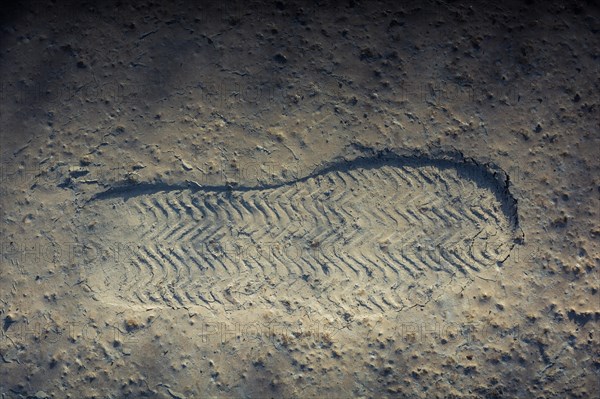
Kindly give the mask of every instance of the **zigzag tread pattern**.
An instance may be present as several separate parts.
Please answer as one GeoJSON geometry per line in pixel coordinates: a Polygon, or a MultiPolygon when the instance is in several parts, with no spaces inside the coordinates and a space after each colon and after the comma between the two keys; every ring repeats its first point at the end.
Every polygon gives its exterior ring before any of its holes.
{"type": "MultiPolygon", "coordinates": [[[[103,269],[104,293],[124,302],[174,307],[239,305],[253,295],[255,301],[270,302],[276,287],[296,285],[298,296],[311,291],[325,307],[334,304],[342,309],[352,303],[374,310],[400,309],[411,304],[410,293],[412,289],[440,285],[440,275],[444,281],[469,277],[497,264],[507,257],[512,247],[511,220],[504,214],[496,193],[476,179],[469,181],[455,168],[439,168],[430,164],[421,165],[379,162],[329,171],[276,187],[241,190],[208,191],[187,189],[168,190],[134,195],[126,199],[112,198],[92,201],[86,210],[99,220],[93,237],[103,246],[127,243],[126,256],[120,256],[117,263],[103,269]]],[[[289,296],[294,291],[288,288],[282,292],[289,296]]]]}

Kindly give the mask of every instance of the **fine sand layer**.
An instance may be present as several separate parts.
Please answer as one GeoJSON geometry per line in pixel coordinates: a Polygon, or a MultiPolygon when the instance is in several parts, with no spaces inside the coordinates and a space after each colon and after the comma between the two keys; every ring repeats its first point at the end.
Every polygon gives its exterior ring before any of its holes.
{"type": "Polygon", "coordinates": [[[600,132],[598,127],[600,10],[594,1],[474,3],[450,1],[112,1],[24,1],[0,11],[0,398],[552,398],[594,398],[600,391],[598,324],[600,320],[600,132]]]}

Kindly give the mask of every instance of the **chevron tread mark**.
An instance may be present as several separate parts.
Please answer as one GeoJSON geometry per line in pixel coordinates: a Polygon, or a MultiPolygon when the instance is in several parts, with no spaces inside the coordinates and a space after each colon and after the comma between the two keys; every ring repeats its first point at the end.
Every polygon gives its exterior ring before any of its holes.
{"type": "MultiPolygon", "coordinates": [[[[92,236],[102,245],[107,246],[124,241],[136,243],[137,252],[109,266],[90,267],[99,291],[110,301],[176,307],[202,306],[215,307],[258,281],[267,281],[272,285],[287,283],[302,276],[301,284],[293,284],[314,294],[322,288],[327,295],[319,295],[317,301],[326,309],[336,302],[341,307],[353,303],[377,311],[393,310],[410,305],[409,290],[416,286],[430,286],[439,275],[469,277],[495,266],[508,256],[514,242],[516,220],[505,212],[511,200],[487,173],[465,173],[460,164],[438,166],[431,160],[403,162],[397,159],[389,161],[377,159],[349,164],[278,186],[236,189],[214,188],[205,190],[178,188],[135,191],[135,185],[127,196],[108,196],[90,201],[83,210],[99,220],[92,236]],[[354,295],[353,291],[358,285],[367,296],[354,295]]],[[[235,304],[243,304],[248,296],[240,293],[235,304]]],[[[268,290],[253,301],[268,301],[268,290]]],[[[81,224],[84,240],[92,235],[81,224]]]]}

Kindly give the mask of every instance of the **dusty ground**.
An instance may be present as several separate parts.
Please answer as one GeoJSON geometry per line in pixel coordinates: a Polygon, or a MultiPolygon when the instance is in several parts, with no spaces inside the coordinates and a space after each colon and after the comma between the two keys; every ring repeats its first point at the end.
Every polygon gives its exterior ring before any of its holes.
{"type": "MultiPolygon", "coordinates": [[[[595,397],[600,390],[600,353],[598,343],[600,260],[600,134],[598,129],[600,8],[593,2],[524,2],[497,6],[449,2],[322,2],[318,4],[279,1],[213,4],[142,2],[27,3],[3,9],[0,41],[1,271],[0,393],[6,398],[45,397],[59,398],[350,397],[595,397]],[[385,241],[364,249],[383,234],[374,219],[386,226],[401,226],[413,252],[432,243],[441,255],[450,236],[476,242],[468,223],[433,223],[433,209],[450,210],[456,196],[469,198],[465,209],[486,208],[490,213],[475,224],[494,221],[495,234],[477,236],[479,244],[503,241],[502,250],[480,261],[478,271],[451,274],[428,270],[426,277],[363,277],[355,282],[345,273],[235,274],[215,268],[202,275],[204,266],[251,267],[250,254],[225,262],[219,253],[196,267],[187,258],[178,263],[194,274],[182,280],[216,296],[182,303],[151,294],[167,283],[147,280],[135,257],[176,229],[198,225],[245,232],[246,246],[265,268],[294,263],[337,269],[358,266],[347,255],[386,258],[380,268],[407,266],[402,260],[390,260],[385,241]],[[416,156],[415,174],[428,169],[429,176],[446,176],[438,161],[453,159],[448,174],[474,164],[479,172],[459,179],[446,190],[423,177],[419,184],[404,187],[406,204],[417,198],[435,201],[436,206],[400,209],[422,222],[392,224],[384,216],[399,191],[365,172],[352,188],[350,208],[373,216],[330,218],[336,200],[347,193],[344,176],[329,178],[322,168],[363,158],[373,163],[380,156],[416,156]],[[274,216],[244,217],[233,198],[245,187],[254,189],[258,205],[249,205],[249,215],[263,203],[294,211],[297,219],[286,221],[274,216]],[[168,201],[174,195],[185,204],[201,201],[214,215],[203,223],[182,204],[181,213],[155,206],[139,207],[154,199],[168,201]],[[380,291],[396,297],[396,306],[374,306],[368,297],[380,291]],[[362,245],[346,246],[339,257],[327,243],[347,243],[356,231],[362,245]],[[264,191],[287,184],[299,190],[294,196],[264,191]],[[281,245],[313,254],[277,257],[281,245]],[[320,234],[323,220],[332,234],[321,242],[301,232],[320,234]],[[276,238],[256,252],[261,231],[276,238]],[[323,203],[314,216],[295,207],[323,203]],[[500,211],[515,199],[515,215],[500,211]],[[212,201],[207,186],[221,191],[212,201]],[[120,195],[97,200],[112,189],[120,195]],[[316,173],[316,181],[301,179],[316,173]]],[[[165,270],[170,252],[154,258],[152,272],[165,270]]],[[[438,256],[419,257],[427,268],[445,264],[438,256]]],[[[198,243],[224,246],[221,235],[198,243]]],[[[384,164],[402,178],[401,166],[384,164]]]]}

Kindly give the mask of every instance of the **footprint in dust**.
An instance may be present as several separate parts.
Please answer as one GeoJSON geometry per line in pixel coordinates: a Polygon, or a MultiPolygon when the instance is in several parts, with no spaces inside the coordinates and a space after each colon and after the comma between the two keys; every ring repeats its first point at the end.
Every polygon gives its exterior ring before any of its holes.
{"type": "Polygon", "coordinates": [[[83,242],[105,248],[122,248],[117,258],[94,259],[89,265],[88,283],[106,302],[175,307],[242,307],[250,303],[271,303],[274,297],[290,297],[297,301],[311,301],[326,308],[358,306],[378,312],[392,311],[427,301],[456,281],[485,273],[502,266],[518,239],[519,231],[516,203],[502,179],[478,164],[416,156],[388,156],[337,163],[300,179],[280,184],[248,187],[141,184],[110,189],[93,197],[82,210],[76,222],[83,242]],[[90,220],[96,221],[94,231],[87,230],[90,220]]]}

